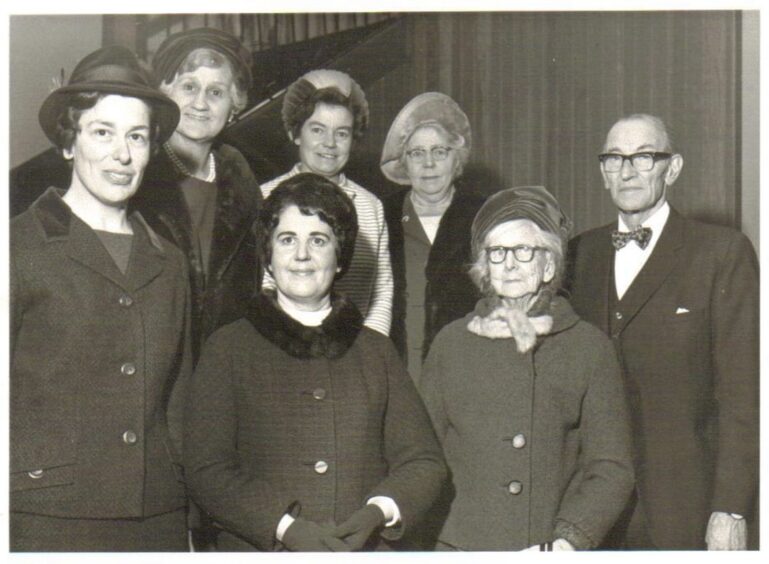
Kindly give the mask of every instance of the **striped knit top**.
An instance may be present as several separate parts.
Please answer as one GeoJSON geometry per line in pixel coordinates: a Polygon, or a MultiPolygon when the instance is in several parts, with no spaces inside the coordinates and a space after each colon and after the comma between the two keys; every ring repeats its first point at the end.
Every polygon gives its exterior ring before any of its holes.
{"type": "MultiPolygon", "coordinates": [[[[389,250],[388,233],[384,217],[383,207],[379,199],[369,191],[340,174],[338,184],[353,201],[357,214],[359,227],[352,262],[346,274],[334,284],[334,290],[343,293],[358,307],[365,319],[364,325],[389,337],[393,299],[393,280],[389,250]]],[[[267,198],[275,187],[283,181],[301,172],[297,163],[289,172],[261,185],[263,197],[267,198]]],[[[274,279],[265,271],[263,287],[275,288],[274,279]]]]}

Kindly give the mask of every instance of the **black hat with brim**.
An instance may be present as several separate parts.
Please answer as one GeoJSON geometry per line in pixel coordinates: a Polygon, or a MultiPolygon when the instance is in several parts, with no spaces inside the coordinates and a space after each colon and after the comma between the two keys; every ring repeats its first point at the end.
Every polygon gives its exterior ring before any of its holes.
{"type": "Polygon", "coordinates": [[[98,50],[88,55],[80,61],[73,71],[68,84],[57,89],[46,98],[38,114],[40,124],[45,134],[54,144],[58,144],[57,121],[64,107],[68,105],[72,94],[92,92],[138,98],[153,106],[153,121],[159,125],[159,142],[164,142],[175,132],[180,116],[179,109],[176,103],[151,85],[150,79],[136,57],[129,49],[119,46],[110,46],[98,50]]]}

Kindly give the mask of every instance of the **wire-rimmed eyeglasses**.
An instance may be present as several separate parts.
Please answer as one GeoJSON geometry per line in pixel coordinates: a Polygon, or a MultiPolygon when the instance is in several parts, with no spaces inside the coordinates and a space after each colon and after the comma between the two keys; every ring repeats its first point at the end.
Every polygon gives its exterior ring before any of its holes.
{"type": "Polygon", "coordinates": [[[442,161],[448,158],[449,154],[454,148],[446,146],[434,146],[429,149],[430,150],[420,147],[415,148],[405,151],[407,157],[414,162],[420,163],[425,161],[428,153],[429,153],[434,161],[442,161]]]}
{"type": "Polygon", "coordinates": [[[518,245],[513,247],[501,246],[493,246],[484,248],[490,263],[495,264],[503,263],[506,259],[509,252],[511,252],[517,261],[523,263],[527,263],[532,261],[537,250],[547,250],[543,247],[524,245],[518,245]]]}
{"type": "Polygon", "coordinates": [[[657,161],[667,159],[671,157],[673,153],[665,152],[640,152],[629,155],[616,153],[604,153],[597,156],[605,172],[619,172],[627,159],[635,169],[640,172],[644,172],[652,170],[657,161]]]}

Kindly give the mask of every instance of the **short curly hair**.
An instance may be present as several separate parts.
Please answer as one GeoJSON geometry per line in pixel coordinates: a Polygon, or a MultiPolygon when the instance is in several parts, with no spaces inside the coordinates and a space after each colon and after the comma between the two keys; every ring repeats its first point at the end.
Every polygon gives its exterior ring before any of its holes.
{"type": "Polygon", "coordinates": [[[353,139],[360,139],[368,126],[369,115],[367,103],[361,92],[354,95],[347,96],[335,87],[326,87],[318,89],[309,81],[305,79],[300,79],[291,86],[283,107],[282,116],[285,129],[290,135],[292,139],[298,138],[303,125],[313,114],[318,104],[322,103],[333,106],[340,106],[349,110],[353,117],[353,139]]]}
{"type": "Polygon", "coordinates": [[[258,254],[265,268],[271,263],[272,253],[272,236],[279,223],[283,211],[292,205],[297,206],[302,214],[308,216],[317,215],[319,219],[330,226],[334,234],[337,260],[339,271],[334,279],[340,279],[349,268],[353,255],[358,228],[357,214],[352,200],[334,183],[323,177],[313,173],[300,173],[285,180],[276,187],[265,201],[257,219],[255,227],[258,243],[258,254]]]}
{"type": "MultiPolygon", "coordinates": [[[[103,98],[112,94],[101,92],[94,91],[90,92],[78,92],[69,94],[63,104],[56,120],[55,144],[59,154],[72,149],[77,134],[80,130],[79,121],[83,113],[92,108],[103,98]]],[[[154,118],[153,104],[146,103],[150,112],[151,146],[153,154],[159,148],[160,126],[154,118]]]]}

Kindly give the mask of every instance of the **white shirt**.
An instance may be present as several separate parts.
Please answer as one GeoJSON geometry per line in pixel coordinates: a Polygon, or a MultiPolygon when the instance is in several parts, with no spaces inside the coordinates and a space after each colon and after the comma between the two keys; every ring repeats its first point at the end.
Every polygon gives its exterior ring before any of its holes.
{"type": "MultiPolygon", "coordinates": [[[[634,241],[630,241],[621,249],[615,252],[614,272],[615,284],[618,300],[622,298],[645,264],[652,253],[660,236],[669,216],[670,210],[669,204],[665,202],[662,207],[649,218],[641,224],[641,227],[649,227],[653,232],[647,248],[643,249],[634,241]]],[[[631,231],[620,216],[618,222],[618,231],[623,232],[631,231]]]]}
{"type": "MultiPolygon", "coordinates": [[[[349,270],[341,279],[334,283],[334,289],[345,295],[357,306],[364,318],[364,325],[387,336],[390,330],[394,289],[387,228],[385,221],[383,207],[379,199],[372,193],[340,174],[338,184],[352,200],[357,213],[359,228],[353,256],[349,270]]],[[[262,194],[265,199],[280,182],[301,172],[299,165],[295,165],[289,172],[261,185],[262,194]]],[[[275,283],[269,273],[265,272],[263,283],[264,288],[275,288],[275,283]]]]}

